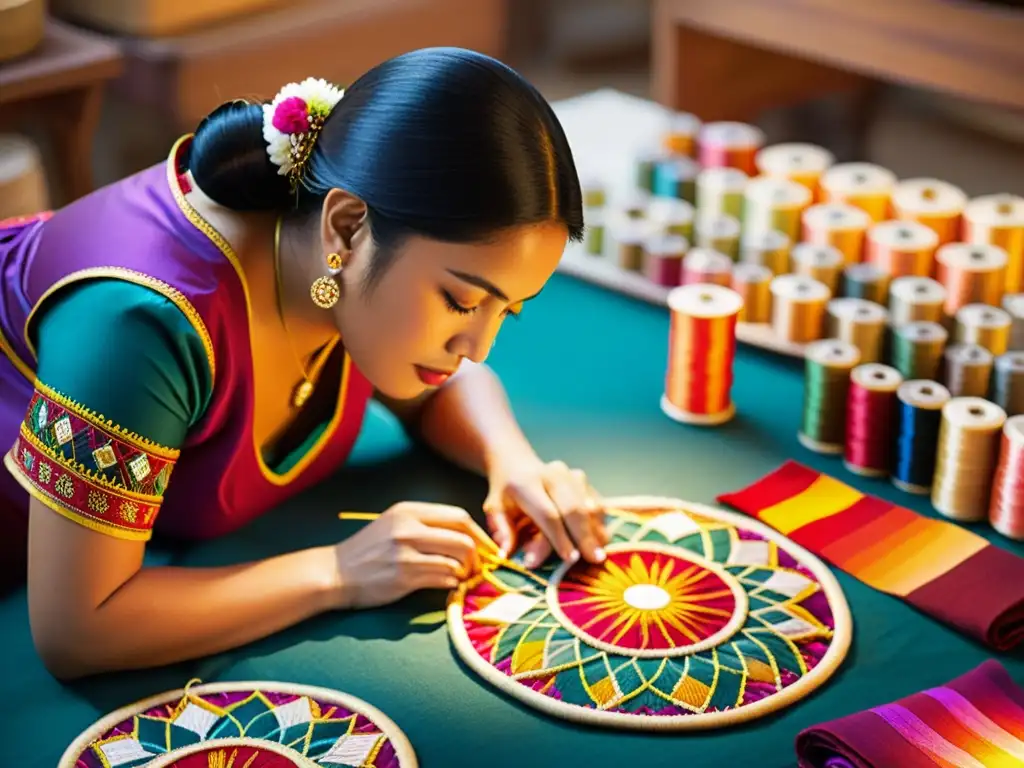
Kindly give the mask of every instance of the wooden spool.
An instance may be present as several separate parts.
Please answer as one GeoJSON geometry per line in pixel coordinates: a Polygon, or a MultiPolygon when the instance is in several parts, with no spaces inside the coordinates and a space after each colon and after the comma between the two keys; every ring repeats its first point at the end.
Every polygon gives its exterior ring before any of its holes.
{"type": "Polygon", "coordinates": [[[49,195],[41,155],[35,144],[23,137],[12,134],[0,134],[0,220],[37,213],[49,209],[49,195]]]}
{"type": "Polygon", "coordinates": [[[11,60],[31,52],[43,41],[45,28],[46,6],[44,0],[0,0],[0,62],[11,60]]]}

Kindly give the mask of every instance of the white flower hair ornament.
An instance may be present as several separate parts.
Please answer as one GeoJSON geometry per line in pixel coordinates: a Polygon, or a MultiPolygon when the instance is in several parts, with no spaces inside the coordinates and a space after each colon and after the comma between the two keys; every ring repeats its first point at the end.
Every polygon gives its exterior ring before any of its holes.
{"type": "Polygon", "coordinates": [[[293,191],[297,188],[304,174],[316,140],[330,112],[343,97],[344,91],[322,79],[308,78],[300,83],[289,83],[282,88],[271,103],[263,106],[263,136],[267,144],[267,152],[270,159],[278,168],[278,174],[287,177],[293,191]]]}

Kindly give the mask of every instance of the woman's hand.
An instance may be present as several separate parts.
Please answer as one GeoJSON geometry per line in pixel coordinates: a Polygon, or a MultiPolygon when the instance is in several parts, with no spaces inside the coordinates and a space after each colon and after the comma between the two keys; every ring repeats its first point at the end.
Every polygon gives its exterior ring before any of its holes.
{"type": "Polygon", "coordinates": [[[544,562],[553,548],[563,560],[574,562],[581,556],[589,562],[598,563],[605,559],[603,548],[607,543],[603,504],[581,470],[569,468],[563,461],[546,462],[533,455],[497,462],[489,472],[490,490],[484,508],[491,533],[499,547],[508,555],[517,544],[516,536],[523,523],[531,521],[539,529],[530,536],[523,546],[526,567],[534,567],[544,562]]]}
{"type": "Polygon", "coordinates": [[[479,568],[478,548],[494,548],[494,544],[465,510],[453,506],[416,502],[402,502],[393,506],[359,532],[337,545],[336,553],[339,582],[339,608],[367,608],[391,603],[419,589],[451,589],[479,568]]]}

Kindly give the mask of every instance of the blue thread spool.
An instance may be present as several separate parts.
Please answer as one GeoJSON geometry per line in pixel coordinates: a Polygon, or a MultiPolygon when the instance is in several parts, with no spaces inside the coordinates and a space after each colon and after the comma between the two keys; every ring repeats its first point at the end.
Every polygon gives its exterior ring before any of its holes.
{"type": "Polygon", "coordinates": [[[699,165],[692,159],[683,157],[663,161],[655,165],[653,169],[653,192],[655,196],[682,199],[694,205],[696,201],[696,179],[700,169],[699,165]]]}
{"type": "Polygon", "coordinates": [[[943,406],[951,399],[951,393],[946,387],[934,381],[917,379],[904,382],[897,391],[896,430],[891,481],[897,488],[910,493],[925,495],[930,492],[935,472],[943,406]]]}

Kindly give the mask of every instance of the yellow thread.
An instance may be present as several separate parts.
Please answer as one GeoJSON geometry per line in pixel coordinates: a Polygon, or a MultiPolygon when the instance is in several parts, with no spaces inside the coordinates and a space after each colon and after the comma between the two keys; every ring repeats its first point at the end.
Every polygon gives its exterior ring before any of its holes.
{"type": "Polygon", "coordinates": [[[29,336],[29,328],[36,312],[50,295],[69,284],[83,280],[107,277],[118,279],[154,290],[172,302],[183,314],[200,337],[210,368],[211,382],[215,381],[216,367],[212,340],[203,320],[191,303],[180,291],[162,281],[140,272],[123,267],[103,266],[78,270],[62,278],[48,288],[32,307],[26,319],[23,330],[24,340],[32,355],[38,360],[38,354],[29,336]]]}
{"type": "Polygon", "coordinates": [[[342,512],[338,514],[339,519],[344,520],[363,520],[370,521],[378,519],[381,513],[363,512],[342,512]]]}
{"type": "Polygon", "coordinates": [[[446,611],[437,611],[425,613],[411,619],[409,623],[412,625],[433,625],[443,623],[446,619],[446,611]]]}

